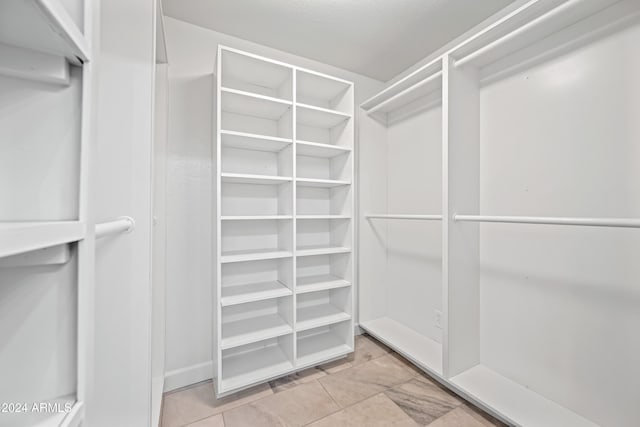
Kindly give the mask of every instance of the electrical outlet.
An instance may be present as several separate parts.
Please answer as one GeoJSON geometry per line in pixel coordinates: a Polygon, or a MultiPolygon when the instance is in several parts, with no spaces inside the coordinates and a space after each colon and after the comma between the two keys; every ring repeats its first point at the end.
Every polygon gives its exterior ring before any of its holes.
{"type": "Polygon", "coordinates": [[[440,329],[442,329],[442,312],[439,310],[435,310],[435,326],[440,329]]]}

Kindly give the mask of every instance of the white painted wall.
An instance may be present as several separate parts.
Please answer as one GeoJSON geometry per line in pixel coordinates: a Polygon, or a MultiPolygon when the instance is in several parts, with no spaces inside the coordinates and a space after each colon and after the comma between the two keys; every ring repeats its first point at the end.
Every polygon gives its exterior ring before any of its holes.
{"type": "Polygon", "coordinates": [[[169,132],[167,198],[167,247],[166,376],[165,389],[169,390],[206,379],[211,378],[212,322],[212,265],[213,259],[211,241],[213,217],[212,210],[212,180],[211,176],[213,105],[215,52],[218,43],[256,53],[271,58],[354,81],[356,105],[382,88],[381,82],[310,60],[199,27],[171,18],[165,20],[168,51],[171,62],[169,77],[169,132]]]}
{"type": "MultiPolygon", "coordinates": [[[[626,229],[495,224],[481,226],[481,360],[486,365],[604,426],[637,426],[640,419],[640,341],[637,334],[640,329],[640,230],[626,229]]],[[[640,217],[640,80],[640,58],[637,54],[640,25],[635,26],[486,87],[481,92],[481,213],[507,215],[640,217]]]]}
{"type": "Polygon", "coordinates": [[[124,215],[132,216],[136,222],[135,230],[129,234],[122,234],[102,239],[96,245],[95,334],[95,399],[88,404],[86,424],[92,426],[150,426],[151,354],[151,247],[153,108],[155,61],[153,39],[154,35],[155,0],[109,0],[101,2],[100,19],[100,40],[98,84],[96,96],[96,134],[92,194],[93,211],[98,222],[124,215]]]}
{"type": "MultiPolygon", "coordinates": [[[[435,327],[435,310],[442,310],[442,244],[441,221],[378,220],[373,222],[379,227],[386,221],[387,233],[387,284],[386,288],[387,316],[440,343],[442,330],[435,327]]],[[[387,130],[387,210],[379,213],[402,214],[440,214],[442,202],[442,108],[435,107],[390,125],[387,130]]],[[[363,183],[368,180],[368,176],[360,175],[363,183]]],[[[361,268],[370,268],[370,261],[361,268]]]]}

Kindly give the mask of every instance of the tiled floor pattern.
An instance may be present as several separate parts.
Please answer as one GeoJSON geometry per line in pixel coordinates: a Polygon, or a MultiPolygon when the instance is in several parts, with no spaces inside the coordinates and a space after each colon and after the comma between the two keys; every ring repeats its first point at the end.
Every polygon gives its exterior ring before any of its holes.
{"type": "Polygon", "coordinates": [[[221,399],[215,399],[211,381],[166,394],[163,403],[162,427],[295,427],[299,426],[328,427],[388,427],[392,426],[401,427],[427,426],[432,427],[478,427],[503,426],[503,424],[465,402],[436,383],[397,354],[368,336],[357,336],[356,341],[356,351],[350,357],[288,376],[221,399]]]}

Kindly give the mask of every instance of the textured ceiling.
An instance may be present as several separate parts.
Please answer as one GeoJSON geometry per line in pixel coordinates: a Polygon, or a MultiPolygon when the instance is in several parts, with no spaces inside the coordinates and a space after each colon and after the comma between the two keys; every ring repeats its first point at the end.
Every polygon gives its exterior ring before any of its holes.
{"type": "Polygon", "coordinates": [[[513,0],[163,0],[164,11],[166,15],[207,28],[329,64],[383,81],[387,81],[419,60],[474,26],[509,4],[513,0]]]}

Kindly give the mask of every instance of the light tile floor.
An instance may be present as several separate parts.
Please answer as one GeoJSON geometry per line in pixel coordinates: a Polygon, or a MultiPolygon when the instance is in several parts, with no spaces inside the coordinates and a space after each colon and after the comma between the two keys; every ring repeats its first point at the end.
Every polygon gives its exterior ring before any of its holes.
{"type": "Polygon", "coordinates": [[[385,427],[389,426],[406,427],[424,426],[435,427],[487,427],[504,425],[442,387],[403,358],[369,336],[356,336],[356,351],[349,357],[288,376],[221,399],[215,398],[211,381],[165,394],[163,402],[162,427],[295,427],[299,426],[328,427],[385,427]]]}

